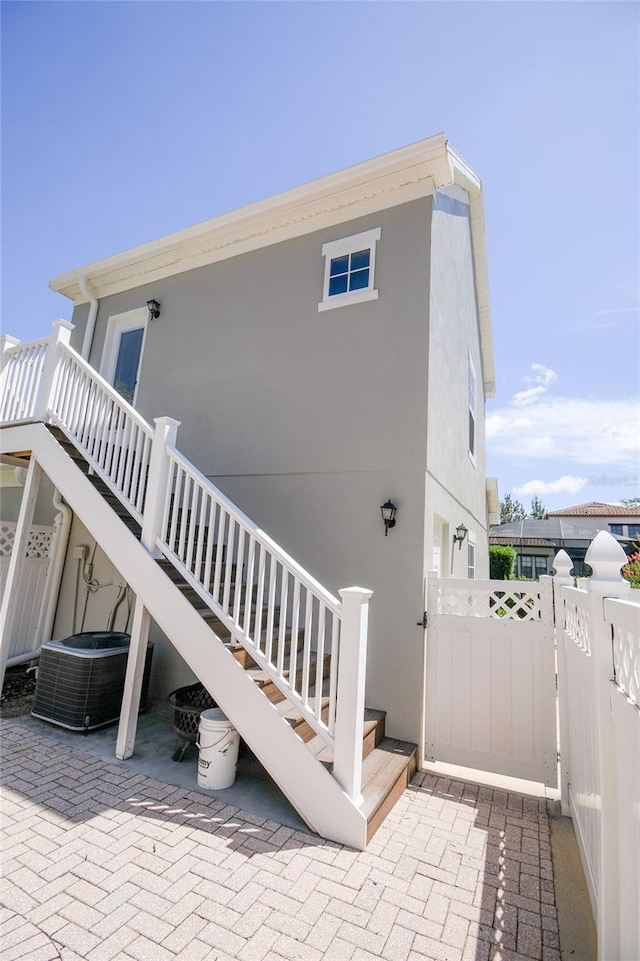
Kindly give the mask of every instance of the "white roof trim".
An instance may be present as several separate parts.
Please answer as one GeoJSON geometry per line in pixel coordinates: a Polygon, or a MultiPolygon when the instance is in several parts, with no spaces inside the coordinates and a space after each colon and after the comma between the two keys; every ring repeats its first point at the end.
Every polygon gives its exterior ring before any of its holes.
{"type": "Polygon", "coordinates": [[[485,394],[493,397],[495,381],[490,321],[484,228],[480,179],[448,143],[443,133],[434,136],[185,229],[57,276],[50,281],[50,288],[71,299],[76,305],[88,302],[80,287],[80,277],[84,275],[96,297],[100,298],[263,247],[432,194],[437,189],[455,184],[466,190],[470,198],[471,224],[482,351],[485,394]]]}

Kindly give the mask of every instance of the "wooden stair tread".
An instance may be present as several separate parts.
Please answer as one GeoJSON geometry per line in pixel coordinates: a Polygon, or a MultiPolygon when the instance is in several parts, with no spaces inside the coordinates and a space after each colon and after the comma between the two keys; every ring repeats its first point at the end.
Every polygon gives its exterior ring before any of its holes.
{"type": "Polygon", "coordinates": [[[363,762],[362,777],[362,785],[363,803],[361,809],[367,820],[367,841],[371,838],[386,816],[406,789],[417,767],[417,744],[386,737],[363,762]]]}
{"type": "MultiPolygon", "coordinates": [[[[293,704],[285,698],[283,701],[275,705],[276,708],[280,714],[294,729],[302,723],[306,723],[303,716],[293,704]]],[[[329,697],[322,697],[322,711],[325,712],[329,704],[329,697]]],[[[309,703],[310,707],[315,708],[316,701],[316,697],[309,697],[309,703]]]]}
{"type": "MultiPolygon", "coordinates": [[[[270,676],[257,665],[246,668],[246,673],[261,687],[271,682],[270,676]]],[[[290,657],[288,652],[283,659],[282,674],[285,678],[289,676],[290,670],[290,657]]],[[[297,657],[296,662],[296,675],[302,675],[303,670],[302,659],[297,657]]],[[[309,663],[311,668],[315,667],[317,660],[316,654],[312,652],[309,663]]],[[[329,660],[328,654],[325,658],[325,662],[328,666],[329,660]]],[[[310,669],[310,685],[312,679],[310,669]]]]}
{"type": "MultiPolygon", "coordinates": [[[[363,759],[367,757],[384,738],[384,724],[387,712],[365,708],[365,712],[363,728],[363,759]]],[[[333,764],[333,751],[326,744],[322,738],[317,735],[307,742],[307,747],[328,770],[332,770],[333,764]]]]}

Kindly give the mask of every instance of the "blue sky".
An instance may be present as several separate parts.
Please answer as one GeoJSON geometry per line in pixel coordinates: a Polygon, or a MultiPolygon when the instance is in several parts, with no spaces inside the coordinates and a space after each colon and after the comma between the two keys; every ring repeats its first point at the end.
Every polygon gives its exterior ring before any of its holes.
{"type": "Polygon", "coordinates": [[[614,501],[640,493],[638,387],[640,368],[639,309],[639,8],[636,3],[528,2],[118,2],[2,2],[2,331],[28,340],[47,335],[53,318],[71,316],[71,303],[48,289],[48,279],[65,271],[442,131],[482,177],[498,391],[488,406],[488,472],[498,477],[500,494],[512,493],[528,507],[534,493],[551,509],[593,500],[614,501]]]}

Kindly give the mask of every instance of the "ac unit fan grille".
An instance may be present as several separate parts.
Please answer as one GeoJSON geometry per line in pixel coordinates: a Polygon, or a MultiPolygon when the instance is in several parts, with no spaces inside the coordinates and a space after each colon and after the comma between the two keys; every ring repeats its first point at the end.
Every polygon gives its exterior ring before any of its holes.
{"type": "MultiPolygon", "coordinates": [[[[42,646],[32,713],[36,717],[72,730],[87,731],[112,723],[119,718],[123,694],[128,652],[126,648],[108,656],[75,656],[73,652],[57,649],[52,650],[42,646]]],[[[140,711],[146,708],[152,652],[151,644],[147,650],[140,711]]]]}

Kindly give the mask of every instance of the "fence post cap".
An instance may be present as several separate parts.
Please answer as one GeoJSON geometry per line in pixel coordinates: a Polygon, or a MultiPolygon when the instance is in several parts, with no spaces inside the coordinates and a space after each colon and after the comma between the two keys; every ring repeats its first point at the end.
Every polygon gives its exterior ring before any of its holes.
{"type": "Polygon", "coordinates": [[[573,562],[567,552],[562,549],[555,555],[552,566],[555,576],[566,577],[570,577],[573,566],[573,562]]]}
{"type": "Polygon", "coordinates": [[[162,425],[179,427],[181,425],[181,421],[179,421],[171,417],[167,416],[161,416],[153,418],[155,425],[162,425]]]}
{"type": "Polygon", "coordinates": [[[75,329],[75,325],[72,323],[62,318],[58,318],[52,322],[52,327],[71,331],[75,329]]]}
{"type": "Polygon", "coordinates": [[[373,591],[369,589],[358,587],[351,587],[338,590],[342,599],[348,598],[350,599],[358,597],[362,600],[368,600],[373,595],[373,591]]]}
{"type": "Polygon", "coordinates": [[[606,585],[607,592],[615,585],[615,594],[619,596],[630,591],[630,585],[622,576],[620,572],[621,567],[627,562],[627,556],[618,541],[608,531],[600,531],[593,540],[585,556],[585,562],[593,569],[593,575],[588,579],[589,589],[597,589],[606,585]]]}

